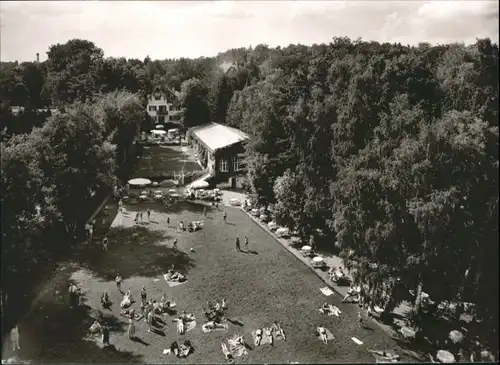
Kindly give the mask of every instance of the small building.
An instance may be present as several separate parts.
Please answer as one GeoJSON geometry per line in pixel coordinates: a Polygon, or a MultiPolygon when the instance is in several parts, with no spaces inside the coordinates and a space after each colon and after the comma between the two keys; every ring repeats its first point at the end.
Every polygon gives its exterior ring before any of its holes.
{"type": "Polygon", "coordinates": [[[150,117],[154,119],[155,123],[160,124],[164,124],[175,121],[179,120],[180,114],[180,110],[178,106],[179,93],[172,90],[168,89],[164,92],[160,88],[156,88],[152,94],[148,99],[147,108],[147,112],[150,117]]]}
{"type": "Polygon", "coordinates": [[[244,143],[249,140],[249,136],[238,129],[215,123],[211,123],[206,125],[190,128],[187,133],[188,142],[194,150],[200,163],[212,174],[214,183],[218,183],[223,181],[227,181],[231,178],[241,174],[243,169],[244,143]]]}

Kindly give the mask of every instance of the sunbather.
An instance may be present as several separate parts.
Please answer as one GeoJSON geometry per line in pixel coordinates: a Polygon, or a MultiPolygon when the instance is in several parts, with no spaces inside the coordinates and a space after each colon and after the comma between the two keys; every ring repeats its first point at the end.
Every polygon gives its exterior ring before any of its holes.
{"type": "Polygon", "coordinates": [[[276,321],[273,324],[274,331],[276,332],[276,337],[282,337],[284,341],[286,341],[286,337],[284,332],[280,324],[276,321]]]}
{"type": "Polygon", "coordinates": [[[261,329],[257,329],[255,335],[255,340],[254,342],[255,346],[260,346],[263,336],[263,330],[261,329]]]}
{"type": "Polygon", "coordinates": [[[225,310],[223,311],[227,310],[227,303],[225,298],[222,298],[222,301],[221,306],[222,310],[225,310]]]}
{"type": "Polygon", "coordinates": [[[171,353],[172,353],[177,356],[179,355],[179,347],[177,342],[175,341],[171,344],[170,349],[171,353]]]}
{"type": "Polygon", "coordinates": [[[182,344],[179,348],[179,354],[178,356],[182,358],[185,357],[186,357],[191,353],[192,347],[192,346],[189,340],[186,340],[183,345],[182,344]]]}
{"type": "Polygon", "coordinates": [[[120,307],[122,308],[126,308],[130,306],[132,303],[131,297],[126,294],[123,298],[122,302],[120,303],[120,307]]]}
{"type": "Polygon", "coordinates": [[[317,330],[319,336],[323,343],[327,344],[328,342],[327,333],[326,328],[322,327],[318,327],[317,330]]]}
{"type": "Polygon", "coordinates": [[[386,351],[373,350],[369,349],[368,350],[368,351],[389,361],[393,362],[397,362],[400,358],[400,356],[396,354],[392,354],[386,351]]]}
{"type": "Polygon", "coordinates": [[[96,320],[95,320],[89,329],[89,332],[92,334],[98,334],[102,333],[102,327],[100,323],[96,320]]]}
{"type": "Polygon", "coordinates": [[[178,333],[182,335],[185,334],[185,325],[183,320],[181,319],[177,319],[177,329],[178,333]]]}
{"type": "Polygon", "coordinates": [[[233,355],[232,354],[227,347],[228,346],[224,343],[221,343],[222,351],[226,359],[229,363],[233,363],[234,361],[233,355]]]}
{"type": "Polygon", "coordinates": [[[265,334],[268,338],[271,345],[272,346],[274,346],[274,343],[273,332],[272,328],[265,328],[264,330],[265,334]]]}

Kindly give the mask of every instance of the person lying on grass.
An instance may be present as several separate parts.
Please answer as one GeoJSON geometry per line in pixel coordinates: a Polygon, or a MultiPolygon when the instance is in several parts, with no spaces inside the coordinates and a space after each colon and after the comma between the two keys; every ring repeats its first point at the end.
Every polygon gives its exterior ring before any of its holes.
{"type": "Polygon", "coordinates": [[[369,352],[379,356],[385,359],[393,362],[397,362],[400,358],[400,356],[396,354],[392,354],[386,351],[381,351],[377,350],[367,349],[369,352]]]}
{"type": "Polygon", "coordinates": [[[342,313],[339,308],[330,304],[326,303],[324,303],[320,309],[320,313],[321,312],[325,314],[328,314],[329,316],[334,315],[338,317],[342,313]]]}
{"type": "Polygon", "coordinates": [[[189,340],[186,340],[179,348],[179,353],[178,357],[183,358],[187,357],[192,351],[193,348],[189,340]]]}
{"type": "Polygon", "coordinates": [[[214,330],[221,329],[227,329],[226,325],[221,323],[217,323],[213,321],[210,321],[202,325],[202,330],[205,332],[210,332],[214,330]]]}
{"type": "Polygon", "coordinates": [[[274,346],[274,344],[273,329],[271,328],[265,328],[264,331],[265,334],[268,338],[271,346],[274,346]]]}
{"type": "Polygon", "coordinates": [[[120,314],[131,319],[135,319],[139,317],[139,315],[140,314],[136,313],[135,309],[131,308],[132,309],[122,309],[120,312],[120,314]]]}
{"type": "Polygon", "coordinates": [[[327,332],[325,327],[320,326],[320,327],[317,328],[317,332],[322,342],[326,344],[328,343],[328,338],[327,332]]]}
{"type": "Polygon", "coordinates": [[[131,305],[133,301],[131,297],[131,295],[129,295],[130,289],[124,296],[122,302],[120,303],[120,307],[122,308],[126,308],[130,306],[131,305]]]}
{"type": "Polygon", "coordinates": [[[167,275],[167,281],[172,281],[181,282],[186,280],[185,276],[180,273],[175,271],[176,272],[169,272],[167,275]]]}
{"type": "Polygon", "coordinates": [[[359,296],[361,292],[361,287],[359,286],[355,286],[351,285],[351,286],[344,297],[342,301],[346,301],[348,298],[352,297],[359,296]]]}
{"type": "Polygon", "coordinates": [[[222,351],[224,355],[226,360],[231,364],[234,363],[234,358],[232,354],[227,347],[228,346],[224,343],[221,343],[222,351]]]}
{"type": "Polygon", "coordinates": [[[285,341],[286,341],[286,337],[284,332],[280,324],[276,321],[275,321],[272,326],[273,330],[275,331],[277,339],[279,337],[280,337],[285,341]]]}
{"type": "Polygon", "coordinates": [[[96,335],[102,333],[102,327],[100,323],[96,320],[95,320],[89,329],[89,332],[94,335],[96,335]]]}
{"type": "Polygon", "coordinates": [[[194,314],[190,313],[185,313],[187,312],[183,311],[182,312],[179,317],[179,318],[185,322],[193,321],[197,318],[195,318],[194,314]]]}

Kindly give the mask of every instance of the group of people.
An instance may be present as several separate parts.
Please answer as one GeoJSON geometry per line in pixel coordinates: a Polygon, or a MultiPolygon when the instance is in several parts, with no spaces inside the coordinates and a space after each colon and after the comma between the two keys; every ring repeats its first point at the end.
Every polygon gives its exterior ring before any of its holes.
{"type": "Polygon", "coordinates": [[[260,346],[264,335],[266,336],[271,346],[274,346],[274,338],[275,338],[274,334],[276,334],[277,339],[279,337],[286,341],[286,338],[283,330],[280,324],[276,321],[275,321],[272,326],[268,328],[258,329],[256,330],[255,335],[255,346],[260,346]]]}
{"type": "Polygon", "coordinates": [[[93,335],[101,335],[102,344],[105,346],[109,346],[110,331],[109,327],[105,324],[101,324],[98,320],[95,320],[91,326],[89,330],[89,332],[93,335]]]}
{"type": "MultiPolygon", "coordinates": [[[[239,237],[237,237],[236,240],[235,246],[236,251],[240,251],[241,253],[241,246],[239,237]]],[[[248,238],[246,235],[244,238],[244,243],[245,251],[249,251],[249,243],[248,238]]]]}
{"type": "Polygon", "coordinates": [[[135,216],[134,221],[137,224],[141,223],[139,222],[144,222],[144,214],[148,215],[147,216],[148,221],[150,221],[151,215],[151,211],[149,208],[144,211],[142,210],[137,211],[135,216]]]}

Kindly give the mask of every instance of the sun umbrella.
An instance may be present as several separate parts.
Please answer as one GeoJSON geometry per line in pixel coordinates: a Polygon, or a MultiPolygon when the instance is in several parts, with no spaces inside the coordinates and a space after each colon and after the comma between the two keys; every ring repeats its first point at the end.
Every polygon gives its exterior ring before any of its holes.
{"type": "Polygon", "coordinates": [[[169,195],[172,197],[179,197],[180,195],[176,193],[169,195]]]}
{"type": "Polygon", "coordinates": [[[156,130],[151,130],[151,133],[157,135],[163,135],[167,133],[166,131],[162,130],[158,130],[154,129],[156,130]]]}
{"type": "Polygon", "coordinates": [[[176,186],[176,182],[173,180],[166,180],[162,181],[160,185],[163,187],[171,187],[176,186]]]}
{"type": "Polygon", "coordinates": [[[205,181],[201,180],[202,181],[197,181],[192,184],[191,187],[191,188],[196,189],[200,189],[207,188],[209,185],[209,183],[205,181]]]}
{"type": "Polygon", "coordinates": [[[315,263],[319,263],[324,261],[323,257],[317,256],[315,257],[311,260],[315,263]]]}
{"type": "Polygon", "coordinates": [[[440,362],[445,363],[455,363],[455,359],[454,355],[450,352],[445,350],[439,350],[437,353],[436,357],[440,362]]]}
{"type": "Polygon", "coordinates": [[[311,251],[312,247],[307,245],[303,246],[302,246],[301,250],[305,252],[311,251]]]}
{"type": "Polygon", "coordinates": [[[160,194],[161,196],[162,192],[161,190],[157,190],[156,192],[155,190],[155,194],[160,194]]]}
{"type": "Polygon", "coordinates": [[[174,194],[177,193],[177,190],[173,189],[169,189],[168,193],[169,192],[170,194],[174,194]]]}
{"type": "Polygon", "coordinates": [[[153,182],[152,185],[156,187],[160,185],[159,184],[158,182],[153,182]]]}
{"type": "Polygon", "coordinates": [[[141,195],[147,195],[147,191],[141,191],[141,195]]]}
{"type": "Polygon", "coordinates": [[[135,178],[130,180],[127,182],[131,185],[138,185],[140,186],[147,185],[151,184],[151,180],[143,178],[135,178]]]}
{"type": "Polygon", "coordinates": [[[452,330],[449,334],[449,339],[454,343],[461,343],[464,338],[464,336],[460,331],[456,330],[452,330]]]}
{"type": "Polygon", "coordinates": [[[147,199],[147,196],[145,195],[140,195],[139,198],[142,199],[147,199]]]}
{"type": "Polygon", "coordinates": [[[158,129],[162,129],[165,127],[162,125],[156,125],[156,127],[154,128],[158,129]]]}

